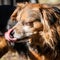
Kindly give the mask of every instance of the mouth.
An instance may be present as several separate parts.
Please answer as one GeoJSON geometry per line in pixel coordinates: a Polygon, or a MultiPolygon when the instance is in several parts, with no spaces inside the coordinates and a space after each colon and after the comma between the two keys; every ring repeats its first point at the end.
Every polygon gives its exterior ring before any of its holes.
{"type": "Polygon", "coordinates": [[[13,30],[14,29],[9,29],[5,34],[5,39],[10,42],[20,43],[23,42],[28,42],[30,37],[31,36],[25,37],[18,39],[14,37],[13,36],[11,33],[13,30]]]}
{"type": "Polygon", "coordinates": [[[16,41],[18,39],[14,37],[9,34],[13,31],[13,29],[9,29],[5,34],[5,39],[9,41],[16,41]]]}

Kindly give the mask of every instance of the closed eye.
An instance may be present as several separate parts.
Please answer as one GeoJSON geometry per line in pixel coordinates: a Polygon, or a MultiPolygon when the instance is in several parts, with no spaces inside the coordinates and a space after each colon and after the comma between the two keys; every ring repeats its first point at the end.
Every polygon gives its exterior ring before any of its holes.
{"type": "Polygon", "coordinates": [[[25,25],[33,27],[33,22],[27,22],[23,25],[25,25]]]}
{"type": "Polygon", "coordinates": [[[24,22],[21,24],[33,27],[33,23],[36,22],[41,22],[41,20],[40,19],[36,19],[36,20],[29,22],[24,22]]]}

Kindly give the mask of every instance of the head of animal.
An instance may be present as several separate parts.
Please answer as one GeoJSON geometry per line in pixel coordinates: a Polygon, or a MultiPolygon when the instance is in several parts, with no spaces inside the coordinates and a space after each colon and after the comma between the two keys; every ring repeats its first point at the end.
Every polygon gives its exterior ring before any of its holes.
{"type": "Polygon", "coordinates": [[[15,10],[11,16],[11,20],[13,21],[17,21],[17,23],[10,29],[5,33],[5,37],[10,43],[10,41],[15,42],[19,41],[18,40],[22,42],[27,42],[29,46],[35,49],[35,48],[41,52],[42,54],[46,54],[47,50],[48,52],[52,50],[53,51],[55,51],[57,48],[60,38],[60,9],[54,6],[53,6],[46,4],[40,4],[26,3],[27,4],[20,3],[22,4],[18,3],[17,6],[16,10],[15,10]]]}

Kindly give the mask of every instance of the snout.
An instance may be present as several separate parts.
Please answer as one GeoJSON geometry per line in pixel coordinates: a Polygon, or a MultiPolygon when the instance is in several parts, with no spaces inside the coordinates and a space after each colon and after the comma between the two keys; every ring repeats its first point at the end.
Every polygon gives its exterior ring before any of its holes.
{"type": "Polygon", "coordinates": [[[18,40],[19,38],[20,40],[26,38],[26,37],[30,37],[34,34],[31,30],[29,26],[24,26],[21,28],[18,27],[17,29],[17,27],[9,29],[5,34],[5,38],[9,41],[14,41],[14,42],[18,40]],[[19,28],[19,29],[18,30],[18,28],[19,28]]]}
{"type": "Polygon", "coordinates": [[[18,33],[13,29],[9,29],[5,34],[5,36],[6,40],[14,42],[19,39],[21,39],[25,36],[24,35],[23,33],[18,34],[20,33],[18,33]]]}

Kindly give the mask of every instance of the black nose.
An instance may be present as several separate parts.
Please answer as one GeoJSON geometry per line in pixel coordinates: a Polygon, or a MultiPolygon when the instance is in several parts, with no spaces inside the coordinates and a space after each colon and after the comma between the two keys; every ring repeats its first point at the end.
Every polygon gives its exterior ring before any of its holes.
{"type": "Polygon", "coordinates": [[[10,34],[10,37],[13,38],[14,38],[14,30],[12,30],[10,34]]]}

